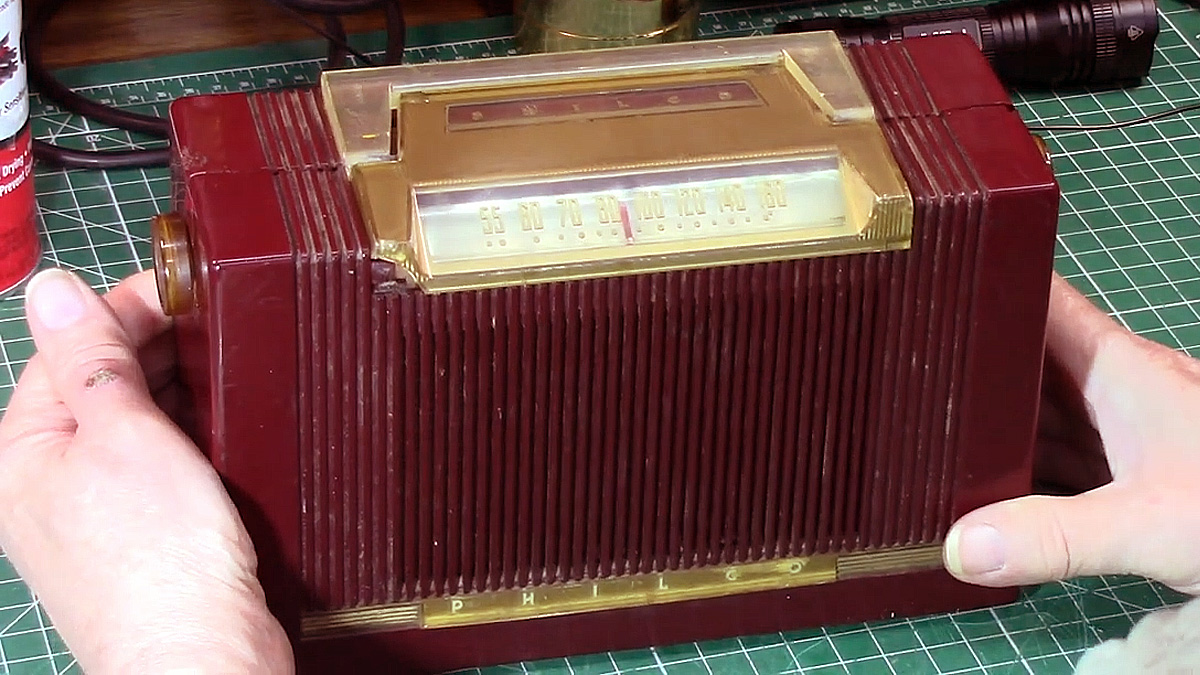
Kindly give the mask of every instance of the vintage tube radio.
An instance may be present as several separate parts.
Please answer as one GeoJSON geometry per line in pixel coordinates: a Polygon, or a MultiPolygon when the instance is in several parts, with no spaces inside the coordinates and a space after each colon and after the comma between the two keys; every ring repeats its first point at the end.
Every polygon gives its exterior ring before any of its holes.
{"type": "Polygon", "coordinates": [[[1030,135],[979,50],[963,35],[842,48],[832,33],[810,33],[329,72],[315,88],[188,97],[173,104],[173,210],[154,219],[154,248],[163,304],[176,319],[182,373],[193,401],[184,424],[224,478],[254,538],[270,603],[294,640],[302,669],[311,672],[425,672],[982,606],[1014,599],[1017,591],[960,585],[942,568],[941,543],[951,523],[968,509],[1029,492],[1059,194],[1043,145],[1030,135]]]}

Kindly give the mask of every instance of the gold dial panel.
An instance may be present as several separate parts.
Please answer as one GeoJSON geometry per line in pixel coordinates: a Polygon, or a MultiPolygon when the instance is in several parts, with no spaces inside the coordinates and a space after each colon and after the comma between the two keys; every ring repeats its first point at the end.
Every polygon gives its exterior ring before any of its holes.
{"type": "Polygon", "coordinates": [[[515,57],[475,63],[446,63],[331,72],[323,76],[325,106],[374,242],[375,256],[395,262],[397,278],[437,292],[834,254],[866,253],[907,247],[911,236],[912,202],[861,85],[832,34],[801,34],[515,57]]]}

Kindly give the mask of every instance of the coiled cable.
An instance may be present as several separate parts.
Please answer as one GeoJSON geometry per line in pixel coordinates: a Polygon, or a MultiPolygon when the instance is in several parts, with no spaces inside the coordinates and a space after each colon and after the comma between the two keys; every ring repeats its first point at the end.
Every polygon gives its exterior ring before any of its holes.
{"type": "MultiPolygon", "coordinates": [[[[68,0],[43,0],[29,21],[25,38],[25,55],[30,83],[42,97],[67,111],[115,128],[169,142],[169,121],[163,117],[129,111],[96,102],[72,90],[56,79],[45,65],[43,46],[50,23],[68,0]]],[[[365,65],[375,65],[369,57],[349,45],[341,18],[345,15],[382,9],[385,16],[387,40],[384,63],[390,65],[402,63],[405,46],[406,25],[401,0],[267,0],[328,41],[328,68],[344,68],[350,54],[365,65]],[[324,27],[309,21],[303,12],[318,14],[324,18],[324,27]]],[[[35,159],[46,164],[64,168],[102,169],[167,166],[171,148],[106,150],[93,150],[66,148],[41,140],[34,140],[33,149],[35,159]]]]}

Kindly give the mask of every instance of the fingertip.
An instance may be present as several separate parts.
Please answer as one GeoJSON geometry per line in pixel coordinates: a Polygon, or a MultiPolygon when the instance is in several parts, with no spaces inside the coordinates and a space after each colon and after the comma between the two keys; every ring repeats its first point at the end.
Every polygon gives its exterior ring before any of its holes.
{"type": "Polygon", "coordinates": [[[135,346],[141,346],[167,332],[173,325],[173,319],[165,313],[159,300],[157,282],[153,270],[147,270],[128,277],[105,295],[105,300],[117,316],[135,346]]]}
{"type": "Polygon", "coordinates": [[[991,585],[1005,585],[1003,581],[995,578],[1004,571],[1006,562],[1006,543],[1002,534],[995,526],[985,520],[975,519],[966,519],[953,526],[947,536],[943,549],[944,564],[951,574],[962,581],[991,585]]]}
{"type": "Polygon", "coordinates": [[[1109,484],[1084,493],[1071,496],[1029,495],[985,506],[961,518],[948,534],[945,554],[947,569],[960,580],[980,585],[1003,587],[1038,584],[1078,577],[1105,574],[1139,573],[1149,561],[1141,560],[1135,543],[1151,521],[1142,504],[1134,500],[1121,488],[1109,484]]]}
{"type": "Polygon", "coordinates": [[[50,331],[58,331],[71,327],[80,321],[87,314],[87,301],[86,294],[92,291],[74,274],[58,268],[51,268],[38,273],[31,279],[26,288],[26,300],[27,314],[32,324],[33,332],[38,332],[38,328],[50,331]]]}
{"type": "Polygon", "coordinates": [[[965,580],[961,560],[961,537],[962,527],[956,523],[949,531],[943,544],[943,562],[944,566],[950,574],[961,580],[965,580]]]}
{"type": "Polygon", "coordinates": [[[37,274],[26,287],[27,316],[32,336],[54,394],[68,409],[82,427],[88,423],[107,424],[132,406],[140,405],[149,400],[144,375],[137,360],[136,347],[111,307],[79,277],[62,269],[49,269],[37,274]]]}
{"type": "Polygon", "coordinates": [[[144,301],[147,305],[162,310],[159,298],[157,280],[154,269],[148,269],[133,274],[127,277],[119,284],[117,288],[127,288],[144,301]]]}

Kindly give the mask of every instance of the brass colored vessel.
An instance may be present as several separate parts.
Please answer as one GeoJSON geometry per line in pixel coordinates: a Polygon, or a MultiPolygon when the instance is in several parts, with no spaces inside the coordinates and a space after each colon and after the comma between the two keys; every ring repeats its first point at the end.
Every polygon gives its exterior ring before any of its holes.
{"type": "Polygon", "coordinates": [[[696,39],[699,10],[699,0],[517,0],[514,5],[515,23],[515,39],[518,50],[525,53],[565,51],[676,42],[696,39]]]}

